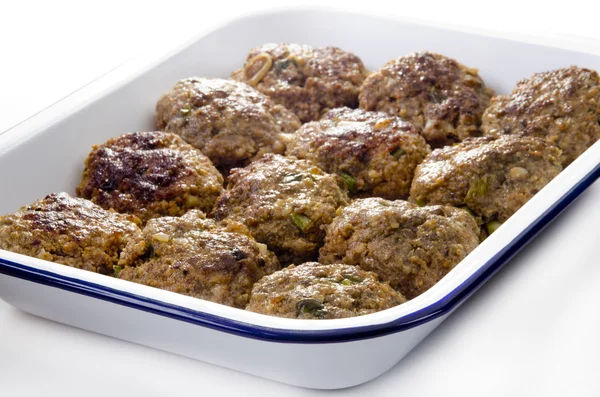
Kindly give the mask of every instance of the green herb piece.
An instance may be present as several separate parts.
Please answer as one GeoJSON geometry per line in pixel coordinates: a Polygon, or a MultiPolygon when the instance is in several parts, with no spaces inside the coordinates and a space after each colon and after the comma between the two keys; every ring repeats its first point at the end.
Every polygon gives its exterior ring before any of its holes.
{"type": "Polygon", "coordinates": [[[393,157],[397,160],[401,157],[406,153],[400,146],[399,148],[394,151],[391,153],[392,157],[393,157]]]}
{"type": "Polygon", "coordinates": [[[471,184],[466,196],[466,200],[472,200],[478,197],[485,196],[488,192],[488,177],[487,175],[480,178],[472,180],[471,184]]]}
{"type": "Polygon", "coordinates": [[[118,277],[120,272],[125,268],[122,266],[114,265],[113,268],[114,273],[114,277],[118,277]]]}
{"type": "MultiPolygon", "coordinates": [[[[342,276],[344,277],[344,281],[347,281],[354,284],[355,283],[360,283],[364,280],[363,279],[353,274],[343,274],[342,276]]],[[[346,283],[345,285],[347,285],[346,283]]]]}
{"type": "Polygon", "coordinates": [[[463,210],[469,213],[471,216],[476,217],[476,216],[472,210],[467,206],[462,206],[458,207],[458,208],[463,210]]]}
{"type": "Polygon", "coordinates": [[[308,314],[312,315],[316,317],[323,317],[325,313],[324,309],[324,305],[319,300],[310,298],[300,300],[297,304],[297,308],[298,314],[308,314]]]}
{"type": "Polygon", "coordinates": [[[343,180],[348,190],[348,191],[353,192],[356,190],[356,180],[352,175],[342,172],[339,175],[343,180]]]}
{"type": "Polygon", "coordinates": [[[423,207],[427,205],[427,201],[425,199],[421,198],[417,198],[415,201],[415,204],[421,207],[423,207]]]}
{"type": "Polygon", "coordinates": [[[311,219],[306,216],[302,214],[291,214],[290,217],[295,226],[303,232],[307,232],[310,228],[312,226],[313,222],[311,219]]]}
{"type": "Polygon", "coordinates": [[[498,229],[502,224],[502,223],[496,220],[492,220],[494,221],[491,221],[486,224],[486,228],[488,233],[488,235],[490,235],[498,229]]]}

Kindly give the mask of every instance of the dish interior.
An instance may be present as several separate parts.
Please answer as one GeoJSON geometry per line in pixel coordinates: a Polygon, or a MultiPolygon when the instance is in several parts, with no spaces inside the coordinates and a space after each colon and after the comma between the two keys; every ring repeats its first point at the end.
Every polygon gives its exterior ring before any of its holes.
{"type": "MultiPolygon", "coordinates": [[[[250,48],[266,42],[296,42],[317,46],[334,45],[357,54],[372,71],[395,57],[422,50],[437,52],[456,59],[463,64],[478,68],[484,81],[499,94],[508,93],[517,81],[536,72],[573,65],[600,70],[600,55],[480,35],[381,18],[325,11],[297,12],[279,12],[240,19],[198,39],[190,45],[158,61],[138,65],[110,87],[100,80],[73,95],[73,107],[56,105],[37,118],[49,122],[41,127],[27,122],[0,135],[0,185],[4,193],[0,202],[0,213],[8,213],[51,192],[65,191],[72,194],[80,179],[85,158],[93,145],[127,132],[154,130],[155,101],[179,79],[194,76],[225,78],[244,61],[245,55],[250,48]],[[87,95],[85,102],[74,101],[87,95]]],[[[562,184],[576,183],[592,171],[591,151],[600,152],[596,144],[520,211],[497,233],[481,245],[440,283],[421,296],[401,306],[360,318],[319,322],[270,318],[130,283],[53,264],[0,251],[0,257],[20,262],[29,266],[184,307],[267,327],[311,330],[384,323],[412,313],[441,300],[454,288],[486,263],[568,190],[558,188],[562,184]]]]}

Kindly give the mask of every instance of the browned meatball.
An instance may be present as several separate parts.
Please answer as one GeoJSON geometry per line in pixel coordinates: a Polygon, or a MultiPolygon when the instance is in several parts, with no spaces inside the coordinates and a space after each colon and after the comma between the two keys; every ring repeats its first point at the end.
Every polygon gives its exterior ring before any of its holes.
{"type": "Polygon", "coordinates": [[[434,285],[479,244],[479,230],[474,218],[465,211],[448,206],[437,206],[421,207],[402,200],[390,201],[379,198],[356,199],[352,204],[344,208],[341,214],[328,227],[324,245],[320,252],[319,262],[327,264],[336,263],[359,266],[365,270],[372,271],[409,299],[416,297],[434,285]]]}
{"type": "Polygon", "coordinates": [[[298,266],[292,265],[282,270],[265,277],[254,286],[247,310],[259,313],[281,317],[303,319],[329,319],[344,318],[368,314],[390,308],[405,302],[405,298],[387,284],[379,282],[376,274],[365,271],[357,267],[341,264],[324,265],[316,263],[306,263],[298,266]]]}
{"type": "Polygon", "coordinates": [[[77,195],[88,199],[104,208],[135,215],[144,222],[154,217],[183,215],[187,210],[196,208],[205,211],[210,211],[216,199],[222,191],[223,179],[221,175],[204,155],[175,135],[161,132],[134,132],[112,139],[101,145],[95,145],[87,159],[81,183],[77,188],[77,195]]]}
{"type": "Polygon", "coordinates": [[[596,71],[573,66],[546,72],[534,74],[531,78],[520,81],[513,90],[512,94],[494,97],[484,115],[482,129],[484,135],[496,137],[505,134],[513,134],[540,137],[556,145],[562,150],[561,162],[564,168],[600,138],[600,77],[596,71]]]}
{"type": "Polygon", "coordinates": [[[218,220],[232,220],[245,224],[257,241],[264,243],[279,256],[280,261],[284,264],[301,263],[315,259],[324,237],[323,226],[329,224],[336,215],[337,209],[348,204],[348,199],[341,178],[324,172],[309,161],[269,154],[243,168],[234,169],[229,177],[228,186],[216,203],[213,215],[218,220]]]}
{"type": "Polygon", "coordinates": [[[186,141],[203,152],[221,170],[226,174],[231,168],[244,166],[266,153],[284,154],[287,140],[285,133],[293,133],[300,125],[300,121],[293,113],[245,83],[229,80],[192,77],[179,81],[171,90],[161,97],[157,104],[157,129],[180,135],[186,141]]]}
{"type": "Polygon", "coordinates": [[[408,197],[410,186],[416,166],[430,153],[430,149],[415,127],[399,118],[376,112],[367,112],[359,109],[339,108],[327,112],[321,120],[305,124],[294,134],[287,150],[287,154],[312,161],[327,172],[340,175],[344,180],[351,194],[358,196],[377,196],[392,199],[408,197]]]}
{"type": "Polygon", "coordinates": [[[279,269],[279,263],[275,255],[268,251],[265,245],[258,243],[249,236],[231,231],[205,218],[204,214],[197,210],[192,210],[181,217],[165,217],[150,220],[142,232],[149,248],[141,262],[135,267],[127,267],[119,273],[119,278],[239,308],[245,308],[253,285],[264,276],[279,269]]]}
{"type": "Polygon", "coordinates": [[[421,52],[398,58],[387,63],[378,71],[371,74],[362,86],[359,99],[361,109],[381,111],[404,118],[420,129],[423,136],[431,146],[435,148],[456,143],[468,137],[480,135],[481,116],[488,105],[493,91],[486,87],[477,70],[463,65],[454,60],[438,54],[427,52],[421,52]]]}
{"type": "Polygon", "coordinates": [[[317,120],[324,110],[345,106],[357,108],[359,90],[367,74],[366,70],[361,60],[355,55],[335,47],[314,48],[306,45],[280,43],[262,45],[251,50],[243,67],[232,74],[232,78],[248,83],[280,104],[294,112],[302,122],[317,120]]]}
{"type": "Polygon", "coordinates": [[[54,193],[13,213],[0,217],[0,248],[6,250],[50,261],[85,270],[112,275],[114,267],[128,265],[144,253],[146,248],[141,231],[127,216],[107,211],[87,200],[72,197],[65,193],[54,193]]]}
{"type": "Polygon", "coordinates": [[[472,138],[454,146],[436,150],[417,167],[411,189],[411,200],[420,204],[445,204],[457,206],[465,206],[486,223],[493,222],[490,227],[495,228],[494,224],[505,221],[558,174],[562,169],[560,162],[560,150],[538,138],[507,135],[496,139],[488,137],[472,138]]]}

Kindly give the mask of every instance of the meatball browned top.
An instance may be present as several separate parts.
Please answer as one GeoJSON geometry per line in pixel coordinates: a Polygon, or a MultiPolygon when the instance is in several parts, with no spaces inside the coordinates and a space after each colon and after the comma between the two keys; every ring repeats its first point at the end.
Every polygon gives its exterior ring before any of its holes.
{"type": "Polygon", "coordinates": [[[466,211],[448,206],[435,206],[421,207],[402,200],[390,201],[379,198],[357,199],[352,204],[344,208],[341,214],[328,226],[324,245],[320,252],[319,262],[327,264],[338,263],[359,266],[365,270],[374,272],[409,299],[416,297],[434,285],[469,253],[477,247],[479,230],[474,218],[466,211]]]}
{"type": "Polygon", "coordinates": [[[504,222],[558,174],[562,169],[560,162],[560,150],[548,143],[538,138],[507,135],[496,139],[485,137],[468,139],[457,145],[436,150],[417,167],[411,189],[411,200],[420,204],[444,204],[467,207],[485,222],[495,221],[504,222]]]}
{"type": "Polygon", "coordinates": [[[135,132],[111,139],[102,145],[95,145],[85,163],[85,168],[81,182],[77,189],[78,196],[86,198],[106,209],[113,209],[118,212],[134,214],[144,222],[157,216],[181,216],[188,210],[196,208],[205,211],[210,211],[216,199],[222,191],[223,179],[221,175],[204,155],[174,134],[158,132],[135,132]]]}
{"type": "Polygon", "coordinates": [[[477,70],[465,66],[454,60],[438,54],[427,52],[421,52],[398,58],[387,63],[378,71],[373,73],[365,80],[360,93],[360,108],[367,110],[381,111],[404,118],[422,130],[422,135],[433,148],[452,144],[469,137],[479,135],[482,114],[490,102],[493,91],[486,87],[477,70]]]}
{"type": "Polygon", "coordinates": [[[324,237],[323,226],[329,224],[336,215],[337,209],[348,204],[348,199],[341,178],[324,172],[309,161],[268,154],[246,167],[232,170],[227,187],[216,203],[213,215],[218,220],[232,220],[245,224],[257,241],[264,243],[277,254],[282,264],[301,263],[315,259],[324,237]]]}
{"type": "Polygon", "coordinates": [[[324,265],[316,263],[307,263],[297,266],[292,265],[260,280],[253,288],[252,295],[247,310],[264,314],[288,318],[307,319],[332,319],[358,316],[376,312],[404,303],[406,299],[387,284],[379,282],[376,274],[365,271],[357,267],[341,264],[324,265]]]}
{"type": "Polygon", "coordinates": [[[484,115],[482,129],[484,135],[496,137],[505,134],[515,134],[540,137],[556,145],[562,150],[561,161],[564,168],[600,138],[600,78],[597,72],[574,66],[547,72],[537,73],[528,79],[520,81],[513,90],[512,94],[494,97],[484,115]]]}
{"type": "Polygon", "coordinates": [[[344,180],[351,194],[358,196],[377,196],[392,199],[408,197],[410,186],[416,166],[430,153],[430,149],[415,127],[399,118],[376,112],[367,112],[359,109],[339,108],[330,111],[319,121],[311,122],[304,125],[294,134],[287,150],[287,154],[312,161],[327,172],[340,175],[344,180]]]}
{"type": "Polygon", "coordinates": [[[248,301],[253,284],[264,276],[279,269],[279,263],[275,255],[268,251],[265,245],[258,243],[249,236],[231,231],[205,218],[204,214],[197,210],[192,210],[181,217],[166,217],[150,220],[143,231],[144,238],[148,245],[148,250],[140,262],[134,267],[128,266],[119,273],[119,278],[243,309],[248,301]]]}
{"type": "Polygon", "coordinates": [[[131,264],[146,251],[140,228],[127,216],[107,211],[87,200],[72,197],[65,193],[56,193],[47,196],[13,213],[0,217],[0,248],[10,251],[54,262],[81,269],[109,275],[114,273],[113,267],[131,264]]]}
{"type": "Polygon", "coordinates": [[[300,121],[293,113],[245,83],[229,80],[192,77],[179,81],[171,90],[161,97],[157,104],[157,129],[180,135],[186,141],[203,152],[218,168],[226,173],[231,168],[243,166],[265,153],[284,154],[287,139],[282,133],[293,133],[300,125],[300,121]]]}
{"type": "Polygon", "coordinates": [[[317,120],[324,110],[345,106],[357,108],[359,89],[367,74],[366,70],[361,60],[355,55],[335,47],[314,48],[306,45],[280,43],[262,45],[251,50],[243,67],[232,74],[232,78],[248,83],[280,104],[294,112],[302,122],[317,120]]]}

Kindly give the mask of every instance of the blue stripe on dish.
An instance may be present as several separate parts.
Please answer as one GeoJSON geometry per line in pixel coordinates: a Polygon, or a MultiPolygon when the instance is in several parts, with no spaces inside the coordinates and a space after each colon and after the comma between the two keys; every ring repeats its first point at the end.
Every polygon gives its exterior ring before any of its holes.
{"type": "Polygon", "coordinates": [[[331,330],[286,330],[259,326],[237,321],[227,318],[193,310],[96,284],[37,269],[0,258],[0,273],[40,284],[65,290],[155,314],[244,337],[273,342],[288,343],[328,343],[345,342],[372,338],[403,331],[435,319],[448,313],[469,297],[515,255],[539,232],[569,205],[600,176],[600,163],[578,183],[507,245],[466,280],[440,300],[422,309],[383,324],[331,330]]]}

